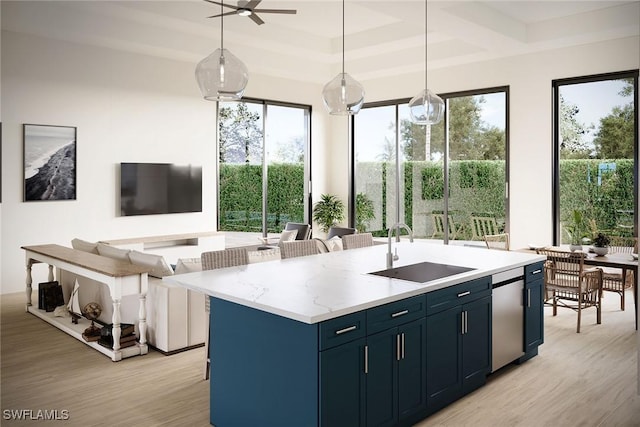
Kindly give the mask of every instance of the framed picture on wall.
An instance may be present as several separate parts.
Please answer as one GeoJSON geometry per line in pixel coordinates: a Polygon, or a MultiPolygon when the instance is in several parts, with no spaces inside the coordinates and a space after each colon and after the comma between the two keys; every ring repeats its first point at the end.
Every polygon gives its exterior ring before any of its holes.
{"type": "Polygon", "coordinates": [[[24,124],[23,129],[24,150],[23,154],[24,162],[24,201],[69,200],[76,200],[76,127],[44,125],[24,124]]]}

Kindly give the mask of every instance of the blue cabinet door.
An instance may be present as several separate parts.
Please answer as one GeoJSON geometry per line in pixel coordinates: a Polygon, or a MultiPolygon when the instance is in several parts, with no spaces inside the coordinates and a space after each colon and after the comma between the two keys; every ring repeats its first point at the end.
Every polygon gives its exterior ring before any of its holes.
{"type": "Polygon", "coordinates": [[[401,326],[398,329],[401,342],[400,360],[398,363],[398,401],[399,419],[402,420],[424,411],[426,406],[426,318],[423,318],[401,326]]]}
{"type": "Polygon", "coordinates": [[[464,332],[462,336],[463,343],[462,360],[463,388],[464,392],[466,393],[482,385],[486,382],[486,376],[491,372],[491,324],[492,312],[491,297],[487,296],[466,304],[462,308],[465,314],[463,318],[464,322],[464,332]]]}
{"type": "Polygon", "coordinates": [[[365,387],[364,358],[365,338],[361,338],[324,351],[320,352],[320,425],[324,427],[365,427],[365,387]]]}
{"type": "Polygon", "coordinates": [[[536,280],[525,284],[524,295],[525,306],[524,309],[524,321],[525,329],[524,334],[525,338],[524,349],[525,353],[536,351],[537,347],[543,343],[543,280],[536,280]]]}
{"type": "Polygon", "coordinates": [[[396,426],[404,420],[425,412],[426,404],[426,317],[367,337],[367,345],[368,363],[366,379],[367,385],[367,427],[396,426]]]}
{"type": "Polygon", "coordinates": [[[461,322],[462,306],[456,306],[449,309],[427,317],[427,332],[426,336],[427,342],[426,364],[427,380],[427,405],[430,412],[440,409],[456,399],[460,393],[462,382],[462,375],[460,363],[460,356],[462,348],[461,322]]]}
{"type": "Polygon", "coordinates": [[[393,328],[367,337],[367,359],[366,390],[366,418],[367,426],[372,427],[393,426],[396,422],[398,413],[397,398],[398,354],[399,344],[397,328],[393,328]]]}
{"type": "Polygon", "coordinates": [[[539,262],[525,266],[525,285],[523,298],[524,304],[524,338],[523,349],[525,353],[519,360],[521,363],[533,357],[538,354],[538,346],[544,342],[544,318],[543,314],[545,294],[544,293],[544,262],[539,262]]]}

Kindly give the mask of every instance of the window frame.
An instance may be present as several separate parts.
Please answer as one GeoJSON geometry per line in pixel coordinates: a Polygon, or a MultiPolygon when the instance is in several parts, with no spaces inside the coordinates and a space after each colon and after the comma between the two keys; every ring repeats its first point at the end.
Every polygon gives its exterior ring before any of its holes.
{"type": "Polygon", "coordinates": [[[597,74],[552,80],[552,147],[551,158],[553,171],[551,192],[552,196],[552,244],[556,246],[561,244],[560,209],[560,119],[559,115],[560,109],[560,103],[559,91],[561,87],[576,84],[590,83],[628,78],[633,78],[634,93],[633,98],[635,115],[634,126],[634,186],[633,190],[634,198],[634,236],[638,237],[638,194],[639,126],[638,122],[639,94],[638,95],[640,69],[597,74]]]}
{"type": "MultiPolygon", "coordinates": [[[[262,105],[262,206],[262,236],[266,238],[267,234],[267,218],[268,168],[266,149],[266,131],[268,116],[268,106],[276,106],[302,109],[305,113],[305,123],[306,133],[305,148],[304,171],[304,221],[310,224],[312,212],[312,163],[311,159],[312,155],[311,147],[312,133],[312,116],[313,110],[311,105],[292,102],[246,97],[244,97],[236,103],[248,103],[262,105]]],[[[216,158],[216,229],[220,231],[220,140],[219,119],[220,101],[216,101],[216,148],[215,152],[216,158]]]]}
{"type": "MultiPolygon", "coordinates": [[[[505,224],[505,232],[509,232],[510,216],[509,196],[510,184],[510,93],[510,89],[508,85],[461,91],[438,94],[447,105],[449,99],[460,97],[475,96],[503,92],[505,96],[505,224]]],[[[349,133],[350,138],[349,157],[350,170],[349,179],[349,194],[348,221],[350,228],[355,226],[356,169],[355,154],[356,150],[355,143],[355,116],[352,116],[349,121],[350,128],[349,133]]],[[[395,150],[399,154],[400,136],[400,129],[398,125],[399,109],[400,104],[409,104],[410,98],[399,98],[389,100],[365,103],[362,108],[370,108],[390,106],[395,106],[396,131],[395,150]]],[[[445,108],[444,123],[444,158],[443,162],[444,174],[444,188],[448,188],[449,174],[449,147],[448,138],[449,108],[445,108]]],[[[449,243],[447,215],[444,216],[446,234],[444,240],[444,245],[449,243]]],[[[448,212],[449,195],[445,192],[443,200],[443,209],[448,212]]],[[[395,207],[396,216],[400,218],[400,206],[398,202],[395,207]]],[[[396,171],[399,167],[398,156],[396,156],[396,171]]],[[[396,188],[401,184],[397,179],[396,188]]]]}

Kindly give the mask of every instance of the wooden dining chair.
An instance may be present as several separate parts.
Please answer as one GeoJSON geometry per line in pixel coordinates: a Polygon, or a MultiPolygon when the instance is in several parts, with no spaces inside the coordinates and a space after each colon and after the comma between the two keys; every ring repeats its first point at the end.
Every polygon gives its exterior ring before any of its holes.
{"type": "Polygon", "coordinates": [[[488,249],[493,249],[510,251],[509,233],[499,233],[501,234],[484,235],[484,240],[486,245],[488,249]]]}
{"type": "MultiPolygon", "coordinates": [[[[626,290],[632,288],[635,277],[633,270],[628,270],[624,278],[621,269],[616,268],[602,267],[603,273],[603,291],[617,293],[620,297],[621,310],[625,311],[625,296],[626,290]]],[[[626,254],[637,253],[637,238],[618,236],[611,236],[608,254],[626,254]]]]}
{"type": "Polygon", "coordinates": [[[546,249],[537,249],[538,254],[546,255],[547,259],[544,266],[544,281],[545,293],[549,294],[552,301],[553,311],[553,316],[557,315],[557,306],[569,308],[577,312],[577,333],[580,333],[582,310],[591,307],[596,307],[597,324],[601,324],[602,271],[599,267],[586,269],[584,262],[587,253],[581,252],[569,252],[546,249]]]}
{"type": "MultiPolygon", "coordinates": [[[[223,250],[203,252],[201,255],[202,270],[209,270],[244,265],[249,263],[247,248],[228,248],[223,250]]],[[[210,298],[207,294],[205,298],[206,326],[205,347],[205,364],[204,379],[208,381],[210,373],[210,361],[209,338],[210,330],[209,326],[210,298]]]]}
{"type": "Polygon", "coordinates": [[[345,250],[352,249],[368,247],[374,245],[372,233],[356,233],[342,236],[343,247],[345,250]]]}
{"type": "Polygon", "coordinates": [[[315,240],[293,240],[295,241],[282,242],[280,246],[280,250],[281,258],[284,259],[292,258],[296,257],[314,255],[320,253],[318,246],[315,240]]]}
{"type": "MultiPolygon", "coordinates": [[[[444,219],[445,215],[443,211],[439,210],[434,210],[431,214],[432,221],[433,225],[433,231],[431,237],[433,239],[444,239],[445,234],[445,230],[444,219]]],[[[449,239],[454,240],[457,238],[458,234],[463,231],[463,226],[455,222],[452,215],[448,213],[447,218],[447,223],[448,233],[449,239]]]]}
{"type": "Polygon", "coordinates": [[[488,214],[484,214],[472,213],[471,216],[472,236],[472,240],[483,240],[485,235],[492,235],[499,234],[501,230],[497,223],[496,219],[488,214]]]}

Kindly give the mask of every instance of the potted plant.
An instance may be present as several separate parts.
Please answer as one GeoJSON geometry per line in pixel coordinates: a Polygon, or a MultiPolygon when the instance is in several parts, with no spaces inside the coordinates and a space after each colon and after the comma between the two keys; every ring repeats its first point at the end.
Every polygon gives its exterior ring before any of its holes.
{"type": "Polygon", "coordinates": [[[606,235],[602,233],[598,233],[596,237],[593,240],[593,249],[594,253],[598,256],[602,256],[608,254],[608,246],[610,243],[610,238],[606,235]]]}
{"type": "Polygon", "coordinates": [[[326,233],[330,227],[335,225],[344,219],[344,215],[345,207],[343,202],[334,195],[326,194],[322,194],[320,200],[314,205],[313,212],[313,219],[320,227],[322,231],[326,233]]]}
{"type": "Polygon", "coordinates": [[[565,227],[566,230],[570,238],[570,251],[582,250],[582,240],[585,235],[585,223],[583,217],[582,212],[578,210],[573,210],[570,217],[570,221],[565,227]]]}
{"type": "Polygon", "coordinates": [[[368,227],[371,220],[375,218],[373,201],[364,193],[358,193],[356,196],[356,228],[358,232],[366,232],[368,227]]]}

